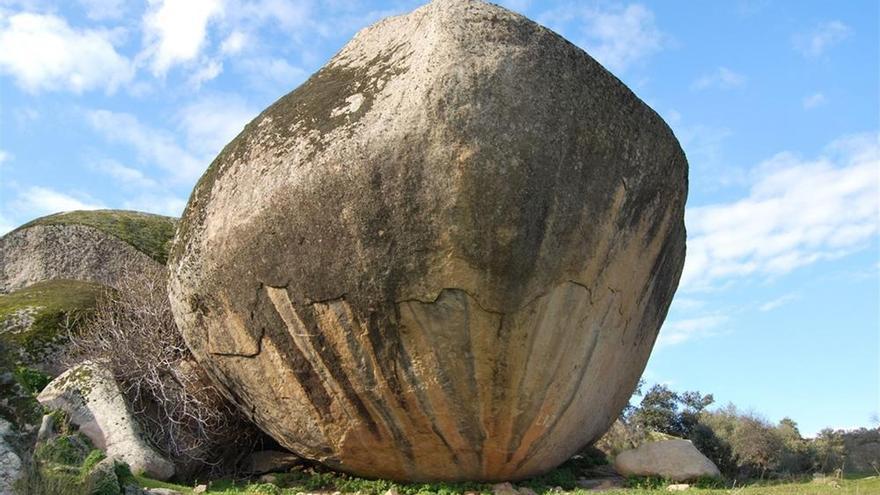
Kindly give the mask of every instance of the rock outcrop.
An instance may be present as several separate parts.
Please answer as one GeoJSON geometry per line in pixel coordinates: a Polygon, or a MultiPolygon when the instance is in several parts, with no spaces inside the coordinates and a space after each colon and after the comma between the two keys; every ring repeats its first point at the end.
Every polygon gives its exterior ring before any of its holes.
{"type": "Polygon", "coordinates": [[[12,436],[15,436],[12,424],[0,417],[0,494],[9,494],[13,493],[13,487],[22,474],[22,463],[17,451],[13,446],[12,436]]]}
{"type": "Polygon", "coordinates": [[[403,16],[386,19],[362,31],[314,76],[260,114],[214,161],[190,197],[169,261],[171,304],[190,349],[225,393],[282,445],[303,456],[358,475],[405,480],[515,480],[550,470],[607,430],[629,398],[643,370],[678,282],[685,254],[684,210],[688,165],[676,138],[660,117],[586,53],[549,30],[503,8],[477,1],[439,0],[403,16]]]}
{"type": "Polygon", "coordinates": [[[140,427],[128,409],[119,387],[108,371],[99,365],[87,362],[73,367],[48,384],[38,395],[37,400],[49,409],[58,409],[67,413],[72,423],[98,448],[105,451],[108,457],[126,462],[135,473],[143,473],[155,479],[165,480],[174,475],[175,466],[150,447],[142,437],[140,427]]]}
{"type": "Polygon", "coordinates": [[[63,279],[94,282],[113,287],[126,270],[158,270],[164,264],[168,242],[174,234],[177,220],[168,217],[128,211],[101,210],[65,212],[41,218],[24,225],[0,238],[0,293],[7,293],[41,281],[63,279]]]}
{"type": "Polygon", "coordinates": [[[644,443],[635,449],[625,451],[616,456],[614,466],[619,473],[625,476],[654,476],[675,481],[683,481],[694,480],[704,476],[711,477],[720,477],[720,471],[714,463],[696,449],[690,441],[678,439],[644,443]]]}

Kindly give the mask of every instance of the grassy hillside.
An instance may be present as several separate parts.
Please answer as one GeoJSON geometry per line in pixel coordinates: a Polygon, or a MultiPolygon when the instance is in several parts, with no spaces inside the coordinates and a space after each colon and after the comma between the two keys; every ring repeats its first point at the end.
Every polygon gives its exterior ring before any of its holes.
{"type": "Polygon", "coordinates": [[[65,323],[81,320],[94,308],[97,298],[102,291],[107,290],[103,285],[89,282],[64,280],[52,280],[38,283],[8,294],[0,294],[0,340],[26,365],[38,363],[45,353],[66,338],[65,323]]]}
{"type": "Polygon", "coordinates": [[[23,225],[15,230],[19,230],[38,225],[82,225],[92,227],[123,240],[162,264],[166,263],[171,240],[175,234],[177,219],[170,217],[133,211],[117,210],[93,210],[91,211],[75,211],[59,213],[36,219],[23,225]]]}

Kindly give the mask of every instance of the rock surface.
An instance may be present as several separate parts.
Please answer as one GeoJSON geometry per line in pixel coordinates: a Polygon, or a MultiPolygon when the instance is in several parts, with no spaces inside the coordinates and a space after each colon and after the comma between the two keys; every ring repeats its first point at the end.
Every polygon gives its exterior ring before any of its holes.
{"type": "Polygon", "coordinates": [[[172,306],[190,349],[226,394],[282,445],[303,456],[361,476],[408,480],[515,480],[550,470],[607,430],[629,398],[644,367],[678,282],[686,250],[683,219],[688,165],[677,141],[662,119],[586,53],[545,28],[500,7],[476,1],[438,0],[409,14],[386,19],[362,31],[313,77],[259,115],[214,161],[191,196],[170,257],[172,306]]]}
{"type": "Polygon", "coordinates": [[[12,489],[15,483],[20,477],[22,473],[22,463],[17,451],[13,446],[11,439],[14,435],[12,428],[12,424],[0,417],[0,494],[9,494],[14,493],[12,489]]]}
{"type": "Polygon", "coordinates": [[[72,368],[51,382],[38,395],[37,400],[47,408],[63,410],[84,435],[98,448],[105,451],[108,458],[125,461],[135,473],[141,472],[155,479],[165,480],[174,475],[174,465],[159,454],[142,439],[139,426],[127,407],[118,385],[107,370],[94,363],[83,363],[72,368]]]}
{"type": "Polygon", "coordinates": [[[614,467],[621,474],[625,476],[656,476],[675,481],[684,481],[693,480],[704,476],[719,477],[720,473],[716,465],[696,449],[690,441],[678,439],[645,443],[635,449],[622,452],[615,458],[614,467]]]}
{"type": "MultiPolygon", "coordinates": [[[[113,287],[126,270],[159,270],[162,264],[131,243],[95,226],[76,223],[62,223],[63,215],[88,215],[88,220],[103,220],[102,226],[114,227],[122,236],[132,228],[123,223],[109,221],[100,217],[120,213],[113,211],[100,212],[74,212],[54,215],[36,220],[13,231],[0,238],[0,293],[10,292],[44,280],[63,279],[95,282],[113,287]]],[[[161,238],[173,233],[174,219],[164,217],[133,212],[123,212],[138,218],[143,217],[161,226],[158,232],[134,232],[142,236],[157,235],[158,239],[150,240],[150,244],[167,242],[161,238]]]]}

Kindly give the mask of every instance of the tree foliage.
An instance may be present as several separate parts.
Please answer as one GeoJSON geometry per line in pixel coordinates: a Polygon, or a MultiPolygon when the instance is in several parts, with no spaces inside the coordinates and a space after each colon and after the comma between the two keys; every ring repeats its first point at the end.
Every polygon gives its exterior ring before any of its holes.
{"type": "Polygon", "coordinates": [[[609,431],[596,445],[611,456],[635,446],[659,433],[688,439],[728,477],[741,479],[773,477],[820,472],[829,473],[840,470],[867,473],[880,472],[880,428],[849,431],[827,429],[820,432],[815,439],[803,438],[796,422],[790,418],[784,418],[776,425],[753,413],[740,411],[732,405],[709,409],[714,403],[714,395],[693,391],[677,392],[664,385],[653,385],[642,394],[643,382],[635,394],[642,397],[637,405],[629,405],[609,431]]]}

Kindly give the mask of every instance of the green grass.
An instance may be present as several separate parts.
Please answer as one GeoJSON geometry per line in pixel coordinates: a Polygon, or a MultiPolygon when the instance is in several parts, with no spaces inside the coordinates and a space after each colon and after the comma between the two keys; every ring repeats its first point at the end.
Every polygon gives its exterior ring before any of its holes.
{"type": "Polygon", "coordinates": [[[155,480],[139,475],[135,474],[134,477],[138,484],[143,488],[165,488],[177,491],[186,494],[192,493],[192,487],[166,482],[155,480]]]}
{"type": "MultiPolygon", "coordinates": [[[[294,495],[300,492],[326,492],[339,491],[346,494],[358,492],[362,495],[381,495],[392,488],[402,495],[445,495],[462,494],[466,492],[492,493],[491,484],[463,483],[409,484],[378,480],[369,480],[350,477],[336,473],[314,473],[293,471],[289,473],[275,473],[276,484],[242,481],[219,480],[211,483],[207,492],[218,495],[247,495],[252,494],[275,495],[294,495]]],[[[764,482],[754,482],[722,488],[703,488],[693,487],[686,492],[697,495],[880,495],[880,476],[867,477],[843,479],[830,484],[816,483],[811,480],[764,482]]],[[[666,492],[667,483],[656,483],[648,487],[615,489],[601,492],[606,495],[660,495],[666,492]]],[[[192,487],[161,482],[142,477],[136,477],[143,488],[169,488],[185,494],[191,493],[192,487]]],[[[540,495],[558,494],[551,486],[544,485],[534,490],[540,495]]],[[[590,495],[596,492],[573,488],[562,492],[571,495],[590,495]]],[[[533,487],[541,485],[532,479],[514,484],[518,487],[533,487]]]]}
{"type": "Polygon", "coordinates": [[[38,283],[8,294],[0,294],[0,329],[7,330],[0,333],[0,337],[10,350],[25,358],[21,360],[25,365],[38,363],[42,357],[42,352],[67,338],[65,324],[69,321],[81,321],[92,311],[100,294],[107,289],[99,284],[79,281],[59,280],[53,280],[38,283]],[[17,321],[25,312],[33,320],[27,328],[19,328],[17,321]]]}
{"type": "Polygon", "coordinates": [[[162,264],[166,263],[171,240],[175,234],[177,222],[175,218],[133,211],[117,210],[94,210],[90,211],[75,211],[59,213],[36,219],[21,226],[17,230],[39,225],[80,225],[89,226],[123,240],[162,264]]]}

